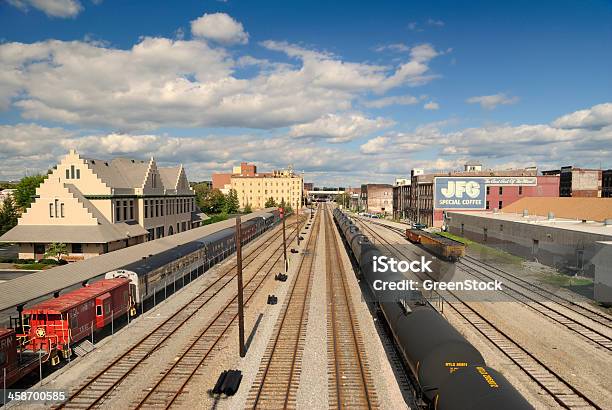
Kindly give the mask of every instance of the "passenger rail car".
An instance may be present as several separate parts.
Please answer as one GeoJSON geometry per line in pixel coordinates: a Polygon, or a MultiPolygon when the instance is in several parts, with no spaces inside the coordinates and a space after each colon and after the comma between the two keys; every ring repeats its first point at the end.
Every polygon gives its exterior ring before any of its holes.
{"type": "Polygon", "coordinates": [[[360,273],[374,295],[380,311],[390,330],[393,339],[404,362],[416,382],[415,390],[425,408],[444,410],[467,409],[489,409],[504,410],[531,409],[532,407],[522,396],[500,373],[488,367],[479,351],[472,345],[429,304],[420,291],[409,291],[394,299],[390,294],[373,289],[373,281],[397,282],[406,279],[401,273],[373,272],[373,256],[382,256],[380,251],[353,223],[341,210],[335,209],[333,213],[337,225],[352,255],[360,269],[360,273]]]}
{"type": "Polygon", "coordinates": [[[437,234],[418,229],[406,229],[406,238],[411,242],[415,244],[419,244],[432,253],[449,261],[455,262],[465,255],[465,244],[437,234]]]}
{"type": "MultiPolygon", "coordinates": [[[[110,272],[106,273],[105,278],[126,278],[130,280],[137,306],[141,306],[144,301],[152,297],[154,293],[160,290],[185,276],[192,279],[197,277],[232,254],[235,250],[235,227],[224,229],[157,254],[149,256],[110,272]]],[[[246,244],[274,225],[279,219],[278,210],[249,220],[242,223],[242,243],[246,244]]]]}

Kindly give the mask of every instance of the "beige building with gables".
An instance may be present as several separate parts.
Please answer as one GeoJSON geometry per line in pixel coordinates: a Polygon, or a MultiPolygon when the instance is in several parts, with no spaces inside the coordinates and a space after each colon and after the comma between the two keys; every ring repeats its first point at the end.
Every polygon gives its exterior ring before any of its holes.
{"type": "Polygon", "coordinates": [[[37,198],[19,219],[18,225],[0,237],[1,242],[19,243],[20,248],[19,255],[20,259],[42,259],[50,243],[66,243],[68,253],[67,260],[79,260],[187,230],[200,225],[205,216],[197,210],[194,191],[190,187],[183,165],[167,168],[158,166],[153,158],[147,161],[118,158],[109,161],[82,157],[72,149],[54,169],[36,191],[37,198]]]}

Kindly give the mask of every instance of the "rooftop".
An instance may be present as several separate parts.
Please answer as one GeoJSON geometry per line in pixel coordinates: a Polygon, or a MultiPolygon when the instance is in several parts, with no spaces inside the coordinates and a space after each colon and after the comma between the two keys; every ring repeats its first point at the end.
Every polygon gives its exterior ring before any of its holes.
{"type": "Polygon", "coordinates": [[[453,211],[449,211],[449,215],[457,214],[500,221],[504,221],[528,224],[558,229],[562,229],[609,236],[612,241],[612,225],[607,226],[600,222],[588,221],[590,222],[584,222],[574,219],[560,218],[548,219],[547,217],[538,215],[529,215],[525,217],[520,213],[515,213],[501,212],[495,213],[491,211],[471,212],[453,211]]]}
{"type": "Polygon", "coordinates": [[[555,217],[576,220],[598,221],[602,222],[606,219],[612,218],[612,198],[564,197],[525,197],[507,206],[503,210],[504,213],[518,213],[522,215],[524,209],[526,209],[530,215],[537,215],[547,217],[549,212],[553,213],[555,217]]]}

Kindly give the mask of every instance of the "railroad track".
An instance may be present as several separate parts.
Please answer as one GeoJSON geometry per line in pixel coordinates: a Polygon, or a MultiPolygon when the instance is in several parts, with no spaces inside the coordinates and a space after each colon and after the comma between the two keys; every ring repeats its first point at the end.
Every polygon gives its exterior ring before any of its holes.
{"type": "MultiPolygon", "coordinates": [[[[437,293],[455,312],[476,329],[480,333],[494,346],[507,357],[544,391],[562,407],[567,409],[582,408],[590,408],[601,409],[601,407],[560,375],[515,341],[509,335],[487,319],[470,305],[463,301],[453,292],[447,291],[437,293]]],[[[382,245],[392,253],[410,260],[407,255],[368,226],[364,222],[360,221],[365,230],[378,238],[382,245]]]]}
{"type": "Polygon", "coordinates": [[[504,280],[526,289],[547,299],[557,303],[574,312],[583,316],[608,328],[612,329],[612,316],[606,314],[588,306],[582,305],[548,290],[543,287],[528,281],[516,275],[466,255],[462,260],[468,261],[477,267],[504,278],[504,280]]]}
{"type": "MultiPolygon", "coordinates": [[[[577,314],[585,317],[607,328],[612,329],[612,316],[598,310],[587,305],[577,303],[570,299],[557,294],[543,287],[528,281],[519,276],[470,256],[466,255],[461,259],[468,261],[474,265],[500,277],[507,281],[530,291],[546,299],[554,302],[577,314]]],[[[393,227],[379,222],[367,221],[373,224],[381,226],[395,232],[404,238],[404,229],[393,227]]],[[[362,217],[358,219],[364,220],[362,217]]]]}
{"type": "Polygon", "coordinates": [[[327,336],[329,408],[339,409],[346,408],[366,408],[371,409],[379,407],[372,377],[368,367],[364,343],[357,319],[348,284],[340,250],[335,232],[335,225],[330,211],[326,208],[324,216],[326,255],[327,300],[327,336]]]}
{"type": "Polygon", "coordinates": [[[306,333],[309,305],[312,283],[312,274],[321,216],[321,208],[319,208],[312,226],[312,231],[306,242],[294,280],[284,302],[271,339],[263,356],[258,373],[249,393],[246,408],[253,409],[261,408],[284,409],[296,407],[296,396],[302,364],[303,349],[306,333]]]}
{"type": "MultiPolygon", "coordinates": [[[[169,317],[156,327],[152,331],[89,378],[71,394],[66,402],[59,404],[56,408],[92,408],[100,404],[129,376],[148,358],[178,331],[212,299],[224,289],[236,276],[235,263],[230,266],[216,279],[197,295],[181,306],[177,313],[169,317]]],[[[261,249],[265,249],[281,237],[282,231],[275,233],[245,256],[242,267],[246,267],[255,261],[261,249]]],[[[282,249],[282,243],[275,251],[282,249]]]]}
{"type": "MultiPolygon", "coordinates": [[[[238,317],[237,294],[221,310],[199,335],[193,338],[189,344],[174,361],[171,365],[162,371],[162,376],[151,388],[147,389],[147,394],[134,404],[136,409],[156,407],[169,408],[175,404],[181,395],[186,392],[187,385],[192,381],[194,377],[203,374],[202,369],[205,363],[219,343],[228,332],[231,326],[238,317]]],[[[278,268],[281,263],[282,252],[279,252],[282,246],[275,250],[274,254],[278,253],[277,257],[269,264],[269,268],[264,272],[260,268],[244,285],[244,304],[247,305],[272,271],[278,268]]],[[[267,263],[273,258],[269,258],[263,265],[267,263]]],[[[294,238],[288,238],[289,243],[294,238]]]]}
{"type": "MultiPolygon", "coordinates": [[[[493,280],[501,278],[506,288],[502,292],[533,310],[543,315],[558,324],[578,334],[597,346],[609,352],[612,351],[612,337],[597,329],[567,314],[563,309],[569,310],[583,319],[586,318],[612,330],[612,318],[602,313],[555,294],[538,285],[532,283],[510,273],[469,256],[465,256],[458,264],[464,272],[481,280],[493,280]],[[539,298],[554,303],[554,305],[545,305],[539,298]]],[[[403,236],[403,230],[373,221],[372,223],[389,229],[403,236]]]]}
{"type": "MultiPolygon", "coordinates": [[[[524,291],[520,290],[521,288],[516,289],[510,286],[504,281],[505,287],[501,292],[509,296],[522,304],[583,337],[596,345],[608,351],[612,351],[612,338],[596,329],[566,314],[559,310],[548,306],[531,296],[524,291]]],[[[461,269],[474,277],[484,281],[497,279],[496,278],[465,263],[460,263],[461,269]]]]}

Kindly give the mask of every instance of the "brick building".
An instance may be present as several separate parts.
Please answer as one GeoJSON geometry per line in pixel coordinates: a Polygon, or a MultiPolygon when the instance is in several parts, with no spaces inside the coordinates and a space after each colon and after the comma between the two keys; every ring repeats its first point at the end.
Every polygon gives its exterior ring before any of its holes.
{"type": "Polygon", "coordinates": [[[571,166],[567,166],[560,169],[560,176],[559,197],[602,197],[602,171],[597,169],[592,169],[578,168],[571,166]]]}
{"type": "Polygon", "coordinates": [[[231,188],[231,179],[233,175],[249,176],[253,176],[257,173],[257,169],[256,165],[245,162],[241,162],[240,166],[234,166],[231,173],[212,173],[212,189],[218,189],[225,194],[227,194],[231,188]]]}
{"type": "Polygon", "coordinates": [[[389,184],[362,184],[360,192],[360,200],[365,210],[371,213],[391,213],[393,209],[393,186],[389,184]]]}
{"type": "Polygon", "coordinates": [[[430,174],[426,174],[420,169],[413,170],[411,175],[410,184],[398,185],[393,188],[393,213],[395,218],[408,220],[412,222],[417,222],[429,226],[442,227],[444,220],[444,209],[434,209],[434,178],[446,176],[493,177],[528,177],[535,178],[535,185],[496,185],[492,183],[487,185],[486,200],[486,209],[501,209],[523,197],[557,197],[559,192],[559,175],[537,176],[537,170],[533,168],[509,170],[494,170],[482,171],[480,166],[471,163],[466,165],[464,171],[430,174]]]}

